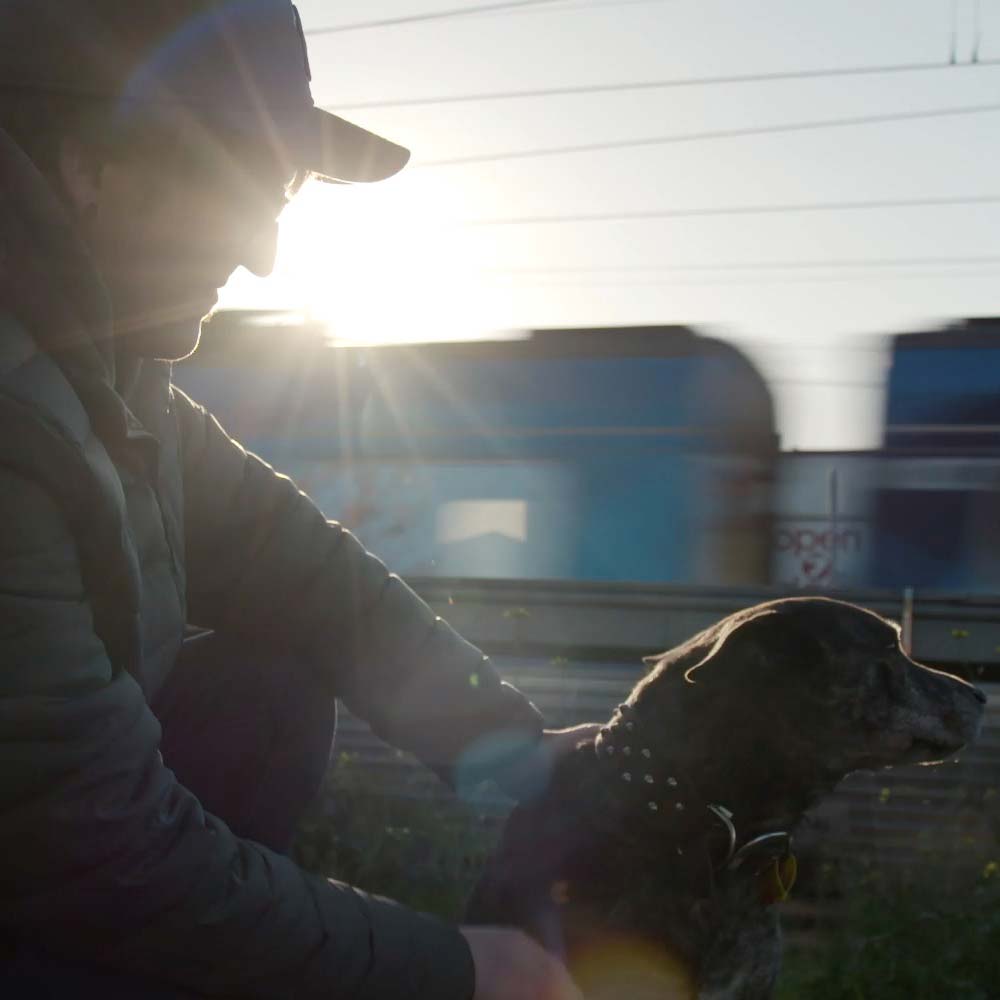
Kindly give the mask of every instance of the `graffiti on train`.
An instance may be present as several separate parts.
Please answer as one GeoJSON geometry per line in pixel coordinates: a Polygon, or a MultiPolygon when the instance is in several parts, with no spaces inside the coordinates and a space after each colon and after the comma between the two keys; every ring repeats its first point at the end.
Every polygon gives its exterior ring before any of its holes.
{"type": "Polygon", "coordinates": [[[862,575],[867,554],[866,526],[856,525],[850,526],[795,522],[778,524],[775,537],[776,563],[775,569],[778,582],[789,585],[830,588],[849,583],[862,575]]]}

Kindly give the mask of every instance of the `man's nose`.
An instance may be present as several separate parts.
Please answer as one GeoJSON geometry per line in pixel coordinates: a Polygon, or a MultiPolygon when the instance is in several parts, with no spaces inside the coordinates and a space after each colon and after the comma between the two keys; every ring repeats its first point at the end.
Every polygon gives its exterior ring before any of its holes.
{"type": "Polygon", "coordinates": [[[247,244],[239,263],[256,276],[263,278],[268,277],[274,269],[277,249],[278,233],[278,224],[276,221],[264,226],[247,244]]]}

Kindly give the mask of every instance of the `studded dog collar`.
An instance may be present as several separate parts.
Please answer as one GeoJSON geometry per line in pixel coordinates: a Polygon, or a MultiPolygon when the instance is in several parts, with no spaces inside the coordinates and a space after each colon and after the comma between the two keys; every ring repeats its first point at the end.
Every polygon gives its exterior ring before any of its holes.
{"type": "MultiPolygon", "coordinates": [[[[635,804],[637,813],[646,815],[646,822],[684,839],[695,837],[705,827],[706,813],[710,815],[709,826],[702,839],[710,837],[713,826],[724,834],[725,846],[723,856],[711,862],[715,871],[753,868],[761,883],[761,900],[767,904],[786,899],[794,881],[797,868],[790,833],[778,831],[755,837],[740,845],[733,813],[725,805],[705,800],[690,781],[674,767],[659,760],[651,747],[645,744],[633,707],[625,703],[617,707],[610,723],[602,728],[595,740],[595,751],[614,796],[635,804]]],[[[685,850],[678,844],[675,851],[682,856],[685,850]]]]}
{"type": "Polygon", "coordinates": [[[735,831],[731,811],[719,804],[711,803],[703,799],[689,780],[675,768],[660,760],[643,738],[633,708],[626,703],[618,706],[610,723],[602,728],[595,739],[595,751],[612,785],[618,785],[620,797],[644,803],[644,810],[653,817],[674,815],[674,826],[689,827],[703,820],[701,814],[707,809],[724,824],[730,836],[730,849],[723,863],[730,861],[735,848],[735,831]]]}

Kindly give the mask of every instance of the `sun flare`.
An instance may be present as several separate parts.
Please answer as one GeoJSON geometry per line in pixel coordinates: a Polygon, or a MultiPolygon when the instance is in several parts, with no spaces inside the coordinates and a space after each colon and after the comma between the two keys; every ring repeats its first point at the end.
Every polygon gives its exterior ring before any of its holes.
{"type": "Polygon", "coordinates": [[[345,186],[308,182],[282,214],[277,264],[273,276],[261,281],[241,271],[226,286],[220,306],[256,304],[291,308],[328,323],[331,338],[339,342],[376,343],[479,338],[505,328],[510,310],[502,290],[484,274],[483,248],[455,220],[458,214],[454,195],[432,175],[413,172],[374,186],[345,186]]]}

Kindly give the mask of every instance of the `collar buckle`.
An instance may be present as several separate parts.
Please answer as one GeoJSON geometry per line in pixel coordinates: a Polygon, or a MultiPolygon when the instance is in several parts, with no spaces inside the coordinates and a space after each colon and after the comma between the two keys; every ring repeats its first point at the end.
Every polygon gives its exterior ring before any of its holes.
{"type": "Polygon", "coordinates": [[[729,865],[734,858],[736,852],[737,834],[735,826],[732,820],[733,813],[723,806],[716,804],[710,804],[706,807],[724,823],[729,837],[729,844],[726,856],[722,863],[721,867],[729,865]]]}
{"type": "Polygon", "coordinates": [[[791,855],[792,838],[790,833],[786,831],[778,831],[764,834],[750,840],[734,853],[728,863],[728,870],[734,871],[750,858],[764,856],[770,861],[779,861],[783,860],[791,855]]]}

